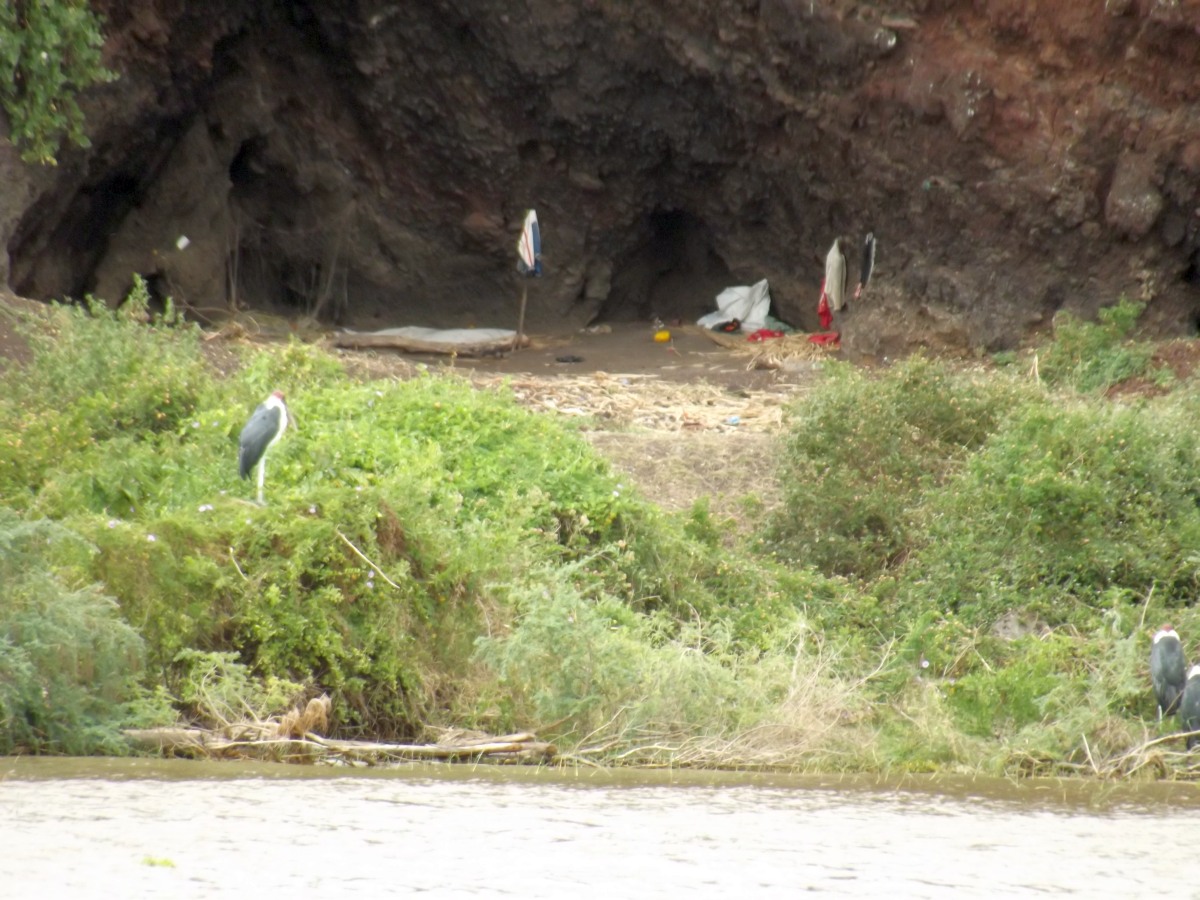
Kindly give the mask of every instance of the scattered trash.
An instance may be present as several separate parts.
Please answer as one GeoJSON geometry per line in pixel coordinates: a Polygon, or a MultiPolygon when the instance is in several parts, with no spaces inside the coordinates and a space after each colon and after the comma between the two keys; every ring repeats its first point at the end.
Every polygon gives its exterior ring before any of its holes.
{"type": "Polygon", "coordinates": [[[656,332],[655,333],[653,338],[656,343],[665,343],[671,341],[671,333],[667,330],[663,329],[656,332]]]}
{"type": "Polygon", "coordinates": [[[726,419],[726,424],[735,426],[740,424],[741,420],[739,415],[734,415],[730,416],[726,419]]]}
{"type": "Polygon", "coordinates": [[[580,333],[591,334],[608,334],[612,332],[612,327],[608,324],[601,323],[586,326],[580,329],[580,333]]]}
{"type": "Polygon", "coordinates": [[[741,330],[741,322],[736,318],[722,322],[712,325],[712,330],[724,333],[734,333],[741,330]]]}
{"type": "Polygon", "coordinates": [[[785,337],[784,331],[765,328],[762,328],[750,334],[746,339],[751,342],[761,342],[765,340],[785,337]]]}
{"type": "Polygon", "coordinates": [[[559,363],[570,364],[581,363],[584,361],[583,357],[572,354],[569,354],[556,357],[555,361],[559,363]]]}

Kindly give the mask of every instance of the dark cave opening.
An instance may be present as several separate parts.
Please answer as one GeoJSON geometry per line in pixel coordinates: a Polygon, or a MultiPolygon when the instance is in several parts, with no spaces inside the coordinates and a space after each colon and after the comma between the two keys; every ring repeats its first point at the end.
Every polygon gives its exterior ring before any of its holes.
{"type": "Polygon", "coordinates": [[[683,209],[655,209],[647,215],[635,230],[638,237],[633,246],[616,260],[610,293],[596,316],[596,321],[649,320],[657,317],[665,320],[693,320],[714,308],[716,294],[731,283],[728,265],[714,248],[711,231],[702,219],[683,209]]]}
{"type": "MultiPolygon", "coordinates": [[[[48,194],[43,203],[32,206],[16,226],[8,245],[10,264],[9,284],[23,296],[44,300],[82,297],[97,290],[97,270],[110,248],[110,238],[120,229],[122,222],[142,204],[147,188],[155,182],[182,135],[185,126],[182,120],[168,119],[140,128],[137,140],[119,162],[112,165],[99,178],[73,180],[67,172],[59,186],[48,194]]],[[[103,297],[114,304],[119,298],[103,297]]]]}
{"type": "Polygon", "coordinates": [[[119,170],[96,184],[83,186],[71,200],[66,214],[62,215],[51,232],[45,233],[35,224],[28,231],[19,227],[10,245],[12,264],[11,280],[16,291],[23,296],[45,299],[73,297],[79,298],[95,289],[94,269],[108,248],[108,236],[139,201],[142,185],[139,178],[119,170]]]}

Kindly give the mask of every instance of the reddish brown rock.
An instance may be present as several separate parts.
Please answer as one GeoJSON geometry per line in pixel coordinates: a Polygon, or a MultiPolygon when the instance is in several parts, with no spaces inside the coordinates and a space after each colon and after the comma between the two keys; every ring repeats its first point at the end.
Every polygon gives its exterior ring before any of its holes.
{"type": "Polygon", "coordinates": [[[526,207],[539,209],[547,272],[530,295],[530,328],[576,327],[596,317],[692,316],[709,310],[720,287],[769,280],[777,314],[801,327],[815,328],[823,255],[833,238],[875,232],[880,245],[872,289],[842,323],[847,353],[891,356],[914,346],[1006,348],[1046,325],[1062,307],[1086,315],[1126,294],[1150,297],[1146,324],[1162,332],[1190,333],[1199,315],[1200,47],[1196,1],[1047,4],[1030,0],[671,0],[648,5],[602,0],[464,0],[403,4],[149,0],[93,0],[108,17],[106,58],[122,77],[84,97],[92,148],[65,150],[54,170],[31,169],[0,145],[1,281],[37,299],[99,291],[112,298],[138,271],[200,312],[238,304],[380,325],[507,322],[514,293],[515,239],[526,207]]]}

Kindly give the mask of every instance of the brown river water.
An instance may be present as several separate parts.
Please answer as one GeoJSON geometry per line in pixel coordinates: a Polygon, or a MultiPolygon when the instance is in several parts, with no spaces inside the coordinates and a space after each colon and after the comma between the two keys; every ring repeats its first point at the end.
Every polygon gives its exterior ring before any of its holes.
{"type": "Polygon", "coordinates": [[[838,897],[991,897],[1200,898],[1200,864],[1190,846],[1200,837],[1200,785],[1108,786],[1082,782],[921,779],[892,780],[671,772],[563,772],[510,767],[422,766],[383,770],[183,761],[0,758],[0,898],[339,898],[343,897],[692,898],[794,897],[802,893],[838,897]]]}

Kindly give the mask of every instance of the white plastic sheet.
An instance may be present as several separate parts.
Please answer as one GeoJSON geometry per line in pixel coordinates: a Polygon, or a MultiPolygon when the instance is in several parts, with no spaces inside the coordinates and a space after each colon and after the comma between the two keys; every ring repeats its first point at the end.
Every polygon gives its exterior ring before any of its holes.
{"type": "Polygon", "coordinates": [[[750,286],[737,286],[724,289],[716,298],[718,309],[701,317],[696,323],[702,327],[709,328],[735,318],[741,322],[743,331],[752,332],[765,327],[770,307],[770,298],[767,279],[750,286]]]}

